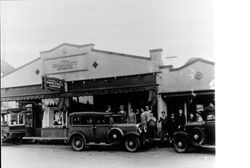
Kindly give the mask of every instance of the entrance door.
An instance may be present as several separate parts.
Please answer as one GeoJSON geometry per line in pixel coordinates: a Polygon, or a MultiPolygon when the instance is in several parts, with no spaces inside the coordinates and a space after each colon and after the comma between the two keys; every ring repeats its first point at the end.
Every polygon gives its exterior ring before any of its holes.
{"type": "Polygon", "coordinates": [[[33,110],[32,108],[34,117],[33,123],[34,121],[33,125],[34,127],[34,136],[36,136],[40,137],[41,135],[42,122],[43,116],[43,112],[41,104],[38,103],[34,103],[33,106],[33,110]]]}
{"type": "Polygon", "coordinates": [[[94,124],[95,122],[94,129],[95,127],[94,131],[95,141],[97,143],[103,142],[107,142],[107,135],[110,128],[110,119],[109,115],[102,115],[98,116],[99,115],[95,116],[95,120],[94,124]]]}

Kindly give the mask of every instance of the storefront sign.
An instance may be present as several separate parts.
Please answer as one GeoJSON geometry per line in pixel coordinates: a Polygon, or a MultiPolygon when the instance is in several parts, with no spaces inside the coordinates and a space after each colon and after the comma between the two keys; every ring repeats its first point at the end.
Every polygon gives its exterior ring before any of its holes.
{"type": "Polygon", "coordinates": [[[45,89],[51,90],[64,91],[64,80],[56,78],[43,76],[42,79],[42,88],[45,89]]]}
{"type": "Polygon", "coordinates": [[[81,55],[79,56],[71,56],[60,58],[56,58],[48,59],[44,60],[44,66],[45,74],[50,74],[66,72],[76,71],[83,70],[87,70],[87,59],[86,55],[81,55]]]}

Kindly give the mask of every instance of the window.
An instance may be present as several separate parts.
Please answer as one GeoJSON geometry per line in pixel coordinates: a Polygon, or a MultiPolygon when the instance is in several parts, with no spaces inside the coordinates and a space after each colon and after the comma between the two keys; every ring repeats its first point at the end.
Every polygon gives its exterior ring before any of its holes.
{"type": "Polygon", "coordinates": [[[109,116],[108,115],[106,116],[101,115],[99,116],[95,116],[95,124],[98,125],[108,125],[110,120],[109,121],[109,116]]]}
{"type": "Polygon", "coordinates": [[[72,124],[75,125],[80,125],[80,116],[76,116],[72,117],[72,124]]]}
{"type": "Polygon", "coordinates": [[[73,116],[72,119],[72,121],[71,121],[73,125],[92,125],[93,123],[93,117],[91,116],[73,116]]]}
{"type": "Polygon", "coordinates": [[[11,125],[17,125],[18,124],[17,121],[17,114],[14,113],[14,114],[9,115],[11,116],[10,119],[11,117],[10,124],[11,125]]]}
{"type": "Polygon", "coordinates": [[[62,126],[63,122],[63,112],[62,112],[58,110],[54,110],[54,121],[53,125],[60,126],[62,126]]]}
{"type": "Polygon", "coordinates": [[[13,113],[9,115],[10,119],[9,124],[12,125],[24,125],[24,120],[25,118],[23,113],[13,113]]]}
{"type": "Polygon", "coordinates": [[[2,114],[1,117],[1,125],[6,125],[8,123],[7,114],[2,114]]]}
{"type": "Polygon", "coordinates": [[[24,124],[24,117],[23,113],[19,113],[18,116],[18,124],[24,124]]]}
{"type": "Polygon", "coordinates": [[[93,123],[93,117],[91,116],[81,116],[81,121],[82,123],[80,124],[85,125],[92,125],[93,123]]]}
{"type": "Polygon", "coordinates": [[[113,116],[112,117],[113,123],[127,123],[124,118],[123,116],[119,115],[115,115],[113,116]]]}

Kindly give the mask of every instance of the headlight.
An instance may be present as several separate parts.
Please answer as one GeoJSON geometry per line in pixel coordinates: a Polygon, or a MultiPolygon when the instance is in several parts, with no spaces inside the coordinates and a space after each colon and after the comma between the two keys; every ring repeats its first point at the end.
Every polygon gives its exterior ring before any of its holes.
{"type": "Polygon", "coordinates": [[[141,133],[142,133],[142,131],[141,127],[138,127],[138,132],[141,133]]]}
{"type": "Polygon", "coordinates": [[[142,128],[140,124],[135,125],[137,126],[137,129],[139,133],[142,133],[142,128]]]}

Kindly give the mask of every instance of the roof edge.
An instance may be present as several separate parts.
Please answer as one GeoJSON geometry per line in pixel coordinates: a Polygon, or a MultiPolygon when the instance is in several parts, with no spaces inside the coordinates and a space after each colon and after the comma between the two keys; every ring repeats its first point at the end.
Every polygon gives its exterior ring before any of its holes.
{"type": "Polygon", "coordinates": [[[19,67],[15,69],[9,73],[2,76],[1,79],[6,76],[11,74],[16,71],[21,69],[37,61],[42,58],[40,57],[37,58],[19,67]]]}
{"type": "Polygon", "coordinates": [[[101,53],[114,54],[121,56],[133,58],[137,59],[150,60],[152,59],[150,57],[136,56],[138,55],[127,54],[115,52],[103,50],[97,49],[92,48],[92,51],[101,52],[101,53]]]}
{"type": "Polygon", "coordinates": [[[171,68],[170,71],[177,71],[182,69],[193,64],[197,62],[201,62],[212,65],[216,65],[215,64],[214,62],[199,58],[196,59],[190,62],[183,65],[183,66],[176,68],[171,68]]]}
{"type": "Polygon", "coordinates": [[[60,47],[65,45],[74,47],[78,47],[81,48],[79,47],[93,46],[93,47],[96,46],[92,43],[81,45],[74,44],[68,43],[63,43],[49,50],[41,51],[40,54],[51,52],[58,48],[60,48],[60,47]]]}

